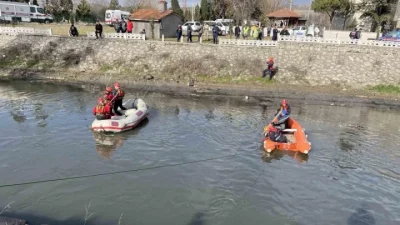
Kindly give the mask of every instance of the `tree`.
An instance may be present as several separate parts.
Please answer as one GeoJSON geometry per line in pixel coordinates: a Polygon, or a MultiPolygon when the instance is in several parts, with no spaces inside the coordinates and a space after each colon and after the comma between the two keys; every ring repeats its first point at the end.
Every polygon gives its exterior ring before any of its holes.
{"type": "Polygon", "coordinates": [[[171,0],[171,7],[174,12],[175,13],[180,16],[184,16],[183,10],[180,7],[178,0],[171,0]]]}
{"type": "Polygon", "coordinates": [[[60,13],[63,18],[63,19],[67,19],[69,20],[71,16],[73,8],[73,4],[72,0],[60,0],[60,13]]]}
{"type": "Polygon", "coordinates": [[[347,19],[355,13],[356,9],[356,7],[352,0],[341,0],[341,4],[340,15],[343,16],[344,19],[343,24],[343,28],[341,29],[345,30],[347,19]]]}
{"type": "Polygon", "coordinates": [[[325,13],[329,16],[330,22],[330,26],[331,26],[336,12],[340,10],[341,8],[341,1],[339,0],[314,0],[312,3],[312,9],[316,12],[320,12],[325,13]]]}
{"type": "Polygon", "coordinates": [[[197,21],[201,20],[200,9],[199,5],[196,5],[195,10],[194,19],[197,21]]]}
{"type": "MultiPolygon", "coordinates": [[[[381,26],[385,24],[390,23],[393,17],[393,13],[396,8],[396,4],[397,0],[363,0],[359,5],[359,9],[363,11],[361,18],[369,18],[373,20],[375,28],[381,26]]],[[[378,29],[376,30],[377,34],[377,38],[379,35],[380,30],[378,29]]]]}
{"type": "Polygon", "coordinates": [[[125,0],[125,7],[122,7],[126,10],[130,12],[133,12],[139,9],[148,8],[156,8],[154,1],[144,0],[125,0]]]}
{"type": "Polygon", "coordinates": [[[237,21],[241,21],[251,19],[251,16],[255,10],[256,7],[258,7],[261,1],[262,0],[230,0],[230,3],[232,8],[235,13],[235,18],[233,18],[237,21]]]}
{"type": "Polygon", "coordinates": [[[209,4],[208,0],[201,0],[201,9],[200,7],[201,20],[209,20],[210,15],[209,8],[209,4]]]}
{"type": "Polygon", "coordinates": [[[36,1],[38,0],[33,0],[33,5],[39,6],[38,2],[36,1]]]}
{"type": "Polygon", "coordinates": [[[211,18],[214,19],[225,18],[225,16],[228,6],[228,1],[226,0],[212,0],[211,3],[211,10],[212,14],[211,18]]]}
{"type": "Polygon", "coordinates": [[[192,21],[192,15],[191,10],[185,10],[184,13],[184,17],[185,21],[192,21]]]}
{"type": "Polygon", "coordinates": [[[111,0],[109,5],[108,9],[115,10],[117,10],[121,8],[121,7],[118,0],[111,0]]]}
{"type": "Polygon", "coordinates": [[[87,2],[86,0],[82,0],[78,6],[77,5],[76,14],[76,18],[77,20],[86,21],[86,22],[91,19],[91,10],[90,6],[87,2]]]}
{"type": "Polygon", "coordinates": [[[154,28],[155,30],[154,18],[151,18],[150,22],[151,34],[152,39],[156,38],[155,37],[154,28]]]}

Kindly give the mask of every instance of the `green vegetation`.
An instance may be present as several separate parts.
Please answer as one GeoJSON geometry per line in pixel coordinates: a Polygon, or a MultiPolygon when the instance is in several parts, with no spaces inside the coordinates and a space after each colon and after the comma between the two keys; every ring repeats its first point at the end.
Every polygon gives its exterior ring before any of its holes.
{"type": "Polygon", "coordinates": [[[121,7],[118,0],[111,0],[109,5],[108,9],[115,10],[117,10],[121,8],[121,7]]]}
{"type": "Polygon", "coordinates": [[[77,5],[76,14],[76,20],[80,21],[93,22],[94,20],[94,18],[92,18],[90,5],[88,4],[86,0],[82,0],[78,6],[77,5]]]}
{"type": "Polygon", "coordinates": [[[201,75],[197,75],[196,78],[197,81],[202,82],[220,84],[246,84],[265,85],[277,83],[277,81],[273,79],[274,80],[269,80],[268,78],[264,78],[251,76],[242,76],[244,77],[238,76],[231,76],[229,75],[219,76],[201,75]]]}
{"type": "Polygon", "coordinates": [[[184,12],[183,11],[180,7],[178,0],[171,0],[171,7],[175,14],[176,13],[178,15],[183,17],[184,16],[184,12]]]}
{"type": "Polygon", "coordinates": [[[369,88],[367,89],[374,91],[382,93],[391,93],[400,94],[400,85],[377,85],[369,88]]]}

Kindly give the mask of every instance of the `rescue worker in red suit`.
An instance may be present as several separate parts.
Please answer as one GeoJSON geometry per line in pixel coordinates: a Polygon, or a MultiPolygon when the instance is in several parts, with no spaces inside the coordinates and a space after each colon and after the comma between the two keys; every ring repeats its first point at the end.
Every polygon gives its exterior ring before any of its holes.
{"type": "Polygon", "coordinates": [[[271,80],[273,76],[272,77],[273,73],[273,69],[274,71],[273,64],[274,66],[274,61],[273,57],[269,57],[269,60],[267,62],[267,67],[263,72],[263,77],[262,75],[263,79],[267,74],[267,72],[269,76],[269,80],[271,80]]]}
{"type": "Polygon", "coordinates": [[[109,104],[105,104],[103,97],[100,97],[98,100],[98,104],[94,107],[92,111],[95,116],[96,116],[97,120],[111,119],[111,108],[109,104]]]}
{"type": "Polygon", "coordinates": [[[114,107],[113,105],[114,113],[117,114],[119,116],[123,115],[118,111],[118,107],[122,109],[120,110],[127,110],[122,104],[125,93],[124,92],[120,87],[120,84],[118,82],[114,84],[114,86],[115,90],[113,95],[117,97],[115,97],[114,107]]]}
{"type": "Polygon", "coordinates": [[[113,92],[112,94],[112,89],[111,87],[107,87],[104,93],[104,95],[108,101],[112,101],[114,97],[113,92]]]}

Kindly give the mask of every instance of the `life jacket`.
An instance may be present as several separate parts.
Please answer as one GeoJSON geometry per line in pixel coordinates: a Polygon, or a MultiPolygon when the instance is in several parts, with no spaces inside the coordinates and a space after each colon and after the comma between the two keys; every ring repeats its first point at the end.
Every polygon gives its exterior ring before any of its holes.
{"type": "Polygon", "coordinates": [[[102,104],[98,104],[96,107],[95,111],[95,115],[98,120],[102,120],[105,119],[106,116],[105,113],[106,115],[105,110],[105,106],[102,104]]]}
{"type": "Polygon", "coordinates": [[[244,34],[247,35],[248,35],[249,31],[249,27],[247,26],[245,27],[244,28],[244,34]]]}
{"type": "Polygon", "coordinates": [[[96,116],[104,116],[105,114],[105,109],[104,111],[105,106],[102,104],[100,104],[96,106],[96,111],[95,109],[96,116]]]}
{"type": "Polygon", "coordinates": [[[123,99],[125,94],[123,90],[120,88],[117,90],[117,95],[116,99],[118,100],[122,100],[123,99]]]}

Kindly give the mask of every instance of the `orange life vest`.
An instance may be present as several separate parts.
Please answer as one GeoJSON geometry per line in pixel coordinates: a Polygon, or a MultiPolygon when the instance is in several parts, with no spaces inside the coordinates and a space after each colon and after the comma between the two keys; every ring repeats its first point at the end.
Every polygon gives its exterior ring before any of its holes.
{"type": "Polygon", "coordinates": [[[105,109],[104,105],[100,104],[96,106],[96,111],[95,109],[96,116],[105,116],[105,112],[104,107],[105,109]]]}

